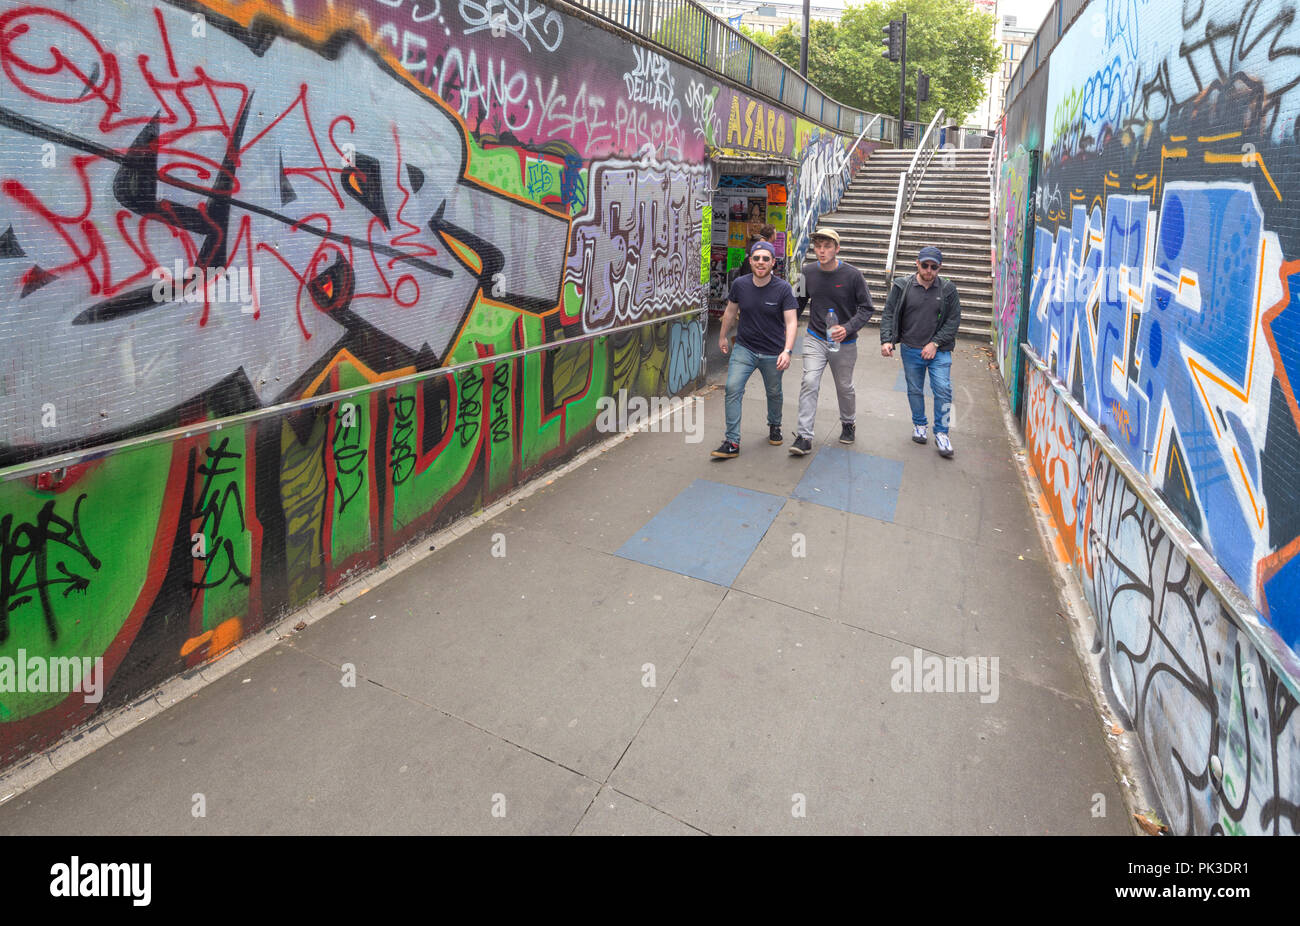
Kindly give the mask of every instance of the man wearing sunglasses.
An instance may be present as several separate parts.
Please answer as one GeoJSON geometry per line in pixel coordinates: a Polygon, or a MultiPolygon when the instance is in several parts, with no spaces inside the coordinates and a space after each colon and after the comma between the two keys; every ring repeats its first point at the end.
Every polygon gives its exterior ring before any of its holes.
{"type": "Polygon", "coordinates": [[[738,277],[733,281],[721,324],[719,348],[729,358],[725,405],[726,433],[719,448],[711,453],[714,458],[729,459],[739,454],[741,412],[745,386],[756,368],[763,377],[767,397],[769,442],[775,445],[784,443],[780,430],[782,415],[782,372],[789,367],[797,329],[797,302],[789,283],[772,275],[776,254],[772,243],[759,241],[752,246],[749,258],[753,273],[738,277]],[[731,345],[730,336],[733,325],[738,325],[735,343],[731,345]]]}
{"type": "Polygon", "coordinates": [[[954,452],[948,433],[952,407],[950,374],[953,350],[961,314],[960,302],[955,284],[939,276],[942,254],[936,246],[926,246],[919,250],[916,273],[895,278],[887,298],[880,326],[882,356],[890,358],[897,347],[903,362],[914,429],[912,440],[922,444],[927,443],[924,392],[925,377],[928,369],[933,396],[935,444],[940,455],[950,459],[954,452]]]}

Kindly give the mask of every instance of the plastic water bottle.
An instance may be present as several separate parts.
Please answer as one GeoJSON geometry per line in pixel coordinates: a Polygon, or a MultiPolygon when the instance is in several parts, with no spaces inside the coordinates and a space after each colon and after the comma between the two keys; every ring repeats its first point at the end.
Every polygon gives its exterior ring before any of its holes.
{"type": "Polygon", "coordinates": [[[826,325],[827,350],[830,352],[837,352],[840,348],[839,342],[833,340],[830,334],[830,329],[838,324],[836,313],[833,309],[828,309],[826,325]]]}

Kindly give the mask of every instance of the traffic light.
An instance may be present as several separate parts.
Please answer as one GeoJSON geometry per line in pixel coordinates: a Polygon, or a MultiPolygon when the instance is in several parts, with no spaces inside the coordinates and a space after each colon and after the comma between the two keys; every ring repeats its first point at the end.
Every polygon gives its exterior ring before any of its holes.
{"type": "Polygon", "coordinates": [[[928,100],[929,96],[929,76],[923,72],[918,72],[917,93],[918,102],[923,102],[928,100]]]}
{"type": "Polygon", "coordinates": [[[888,49],[882,53],[882,57],[892,62],[900,61],[902,40],[902,21],[892,20],[888,26],[881,28],[886,37],[882,39],[882,43],[888,49]]]}

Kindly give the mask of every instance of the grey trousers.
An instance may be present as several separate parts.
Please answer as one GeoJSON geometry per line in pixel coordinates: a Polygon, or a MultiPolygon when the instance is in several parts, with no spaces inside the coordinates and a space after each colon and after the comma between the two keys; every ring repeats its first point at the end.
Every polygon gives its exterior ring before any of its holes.
{"type": "Polygon", "coordinates": [[[857,354],[857,343],[841,343],[839,351],[828,351],[826,343],[806,331],[803,340],[803,375],[799,399],[799,410],[796,436],[812,439],[814,435],[814,425],[822,375],[829,364],[835,384],[839,406],[840,423],[854,424],[855,420],[856,399],[852,376],[857,354]]]}

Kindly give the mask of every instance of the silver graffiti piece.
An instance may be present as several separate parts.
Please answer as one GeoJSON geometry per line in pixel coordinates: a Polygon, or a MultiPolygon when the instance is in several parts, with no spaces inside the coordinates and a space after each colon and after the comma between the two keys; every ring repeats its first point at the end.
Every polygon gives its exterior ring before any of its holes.
{"type": "Polygon", "coordinates": [[[373,368],[442,360],[450,350],[481,287],[498,275],[500,299],[539,312],[558,304],[568,227],[565,218],[465,180],[466,142],[457,120],[436,102],[391,73],[379,57],[350,38],[327,57],[285,35],[248,37],[238,26],[210,19],[205,40],[191,36],[189,13],[160,5],[146,28],[103,0],[80,0],[39,9],[1,2],[0,142],[9,164],[39,164],[43,144],[58,148],[56,169],[19,172],[0,179],[0,229],[13,229],[0,264],[4,315],[24,333],[23,346],[0,370],[0,443],[14,446],[91,439],[146,422],[215,387],[235,385],[257,405],[281,401],[344,347],[373,368]],[[151,270],[182,265],[222,267],[260,279],[252,313],[230,304],[152,301],[151,270]],[[40,408],[50,402],[59,409],[58,429],[40,428],[40,408]],[[128,40],[140,54],[128,60],[110,51],[128,40]]]}
{"type": "Polygon", "coordinates": [[[608,159],[591,167],[586,210],[574,220],[565,280],[576,285],[583,297],[583,323],[586,331],[604,330],[622,323],[687,311],[698,306],[700,299],[701,208],[708,201],[706,165],[661,162],[646,153],[636,160],[608,159]]]}

